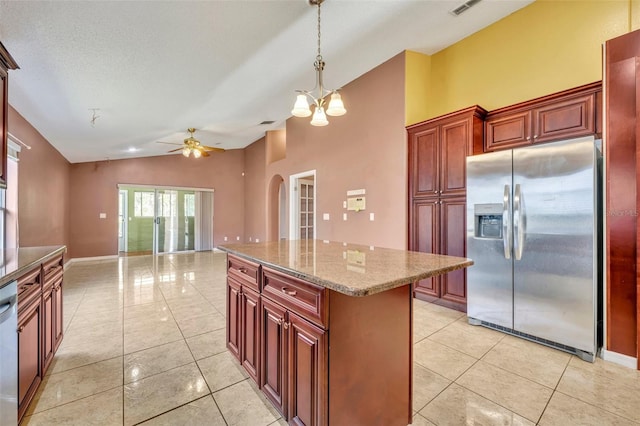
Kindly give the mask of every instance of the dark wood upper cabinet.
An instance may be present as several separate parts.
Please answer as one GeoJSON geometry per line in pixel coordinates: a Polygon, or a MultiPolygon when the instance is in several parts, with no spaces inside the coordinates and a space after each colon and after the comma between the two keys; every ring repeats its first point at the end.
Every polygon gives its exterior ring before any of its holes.
{"type": "Polygon", "coordinates": [[[601,133],[602,98],[602,82],[597,82],[492,111],[487,115],[485,123],[485,151],[492,151],[512,148],[534,144],[601,133]]]}
{"type": "Polygon", "coordinates": [[[14,70],[20,68],[0,41],[0,187],[6,187],[7,136],[8,130],[8,70],[14,70]]]}

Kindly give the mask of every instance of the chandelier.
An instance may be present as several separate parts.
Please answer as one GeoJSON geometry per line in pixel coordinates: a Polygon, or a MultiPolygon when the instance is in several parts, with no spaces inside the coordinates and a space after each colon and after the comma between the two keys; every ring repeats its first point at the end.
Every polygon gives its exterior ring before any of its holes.
{"type": "Polygon", "coordinates": [[[328,90],[323,87],[323,72],[325,64],[321,54],[321,5],[324,0],[308,0],[310,5],[317,5],[317,54],[314,66],[316,73],[316,86],[311,91],[297,90],[298,94],[291,114],[297,117],[309,117],[312,113],[309,102],[310,100],[314,105],[315,109],[310,124],[314,126],[324,126],[328,125],[327,115],[332,116],[341,116],[347,113],[338,90],[340,89],[328,90]],[[325,112],[326,97],[330,94],[331,96],[329,103],[325,112]]]}

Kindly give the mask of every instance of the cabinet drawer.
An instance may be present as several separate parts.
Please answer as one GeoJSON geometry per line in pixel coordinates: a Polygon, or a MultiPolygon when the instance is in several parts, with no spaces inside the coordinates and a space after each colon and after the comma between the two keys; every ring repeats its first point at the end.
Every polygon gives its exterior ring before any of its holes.
{"type": "Polygon", "coordinates": [[[260,270],[260,265],[228,254],[227,261],[228,259],[228,274],[241,282],[239,283],[246,285],[257,292],[260,292],[259,284],[260,270]]]}
{"type": "Polygon", "coordinates": [[[48,287],[55,284],[59,283],[62,279],[63,273],[63,266],[57,266],[59,267],[52,268],[47,271],[43,273],[44,278],[43,281],[43,287],[48,287]]]}
{"type": "Polygon", "coordinates": [[[55,269],[63,267],[63,257],[64,256],[60,255],[54,258],[47,261],[47,262],[43,263],[43,271],[46,275],[50,269],[55,269]]]}
{"type": "Polygon", "coordinates": [[[42,288],[41,285],[41,281],[40,266],[18,278],[17,292],[18,298],[18,306],[19,310],[24,309],[36,299],[40,297],[42,288]]]}
{"type": "Polygon", "coordinates": [[[263,271],[263,289],[262,294],[279,303],[288,309],[300,315],[310,321],[323,327],[327,324],[327,316],[326,289],[285,275],[275,271],[265,268],[263,271]]]}

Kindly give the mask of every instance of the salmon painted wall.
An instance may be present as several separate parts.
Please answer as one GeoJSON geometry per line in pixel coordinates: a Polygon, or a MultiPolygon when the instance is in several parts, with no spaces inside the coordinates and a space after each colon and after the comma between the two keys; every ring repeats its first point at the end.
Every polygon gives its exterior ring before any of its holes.
{"type": "Polygon", "coordinates": [[[19,155],[18,172],[18,211],[19,245],[23,247],[64,244],[69,246],[69,202],[70,164],[40,133],[13,108],[9,106],[8,117],[8,131],[32,148],[28,150],[23,148],[19,155]]]}
{"type": "Polygon", "coordinates": [[[265,181],[266,147],[266,138],[262,138],[245,148],[244,177],[245,181],[244,204],[245,215],[244,226],[245,242],[256,241],[254,240],[266,241],[266,215],[265,204],[266,200],[265,181]]]}
{"type": "MultiPolygon", "coordinates": [[[[314,127],[309,124],[310,118],[289,118],[286,123],[286,158],[267,165],[262,191],[268,195],[268,186],[274,175],[281,175],[289,193],[289,175],[316,169],[316,214],[317,238],[405,249],[407,244],[406,193],[407,155],[405,125],[404,93],[405,57],[401,53],[345,86],[341,92],[348,113],[341,117],[329,117],[330,124],[325,127],[314,127]],[[348,221],[343,221],[343,203],[346,199],[346,191],[353,189],[366,189],[366,210],[358,213],[348,212],[348,221]],[[324,213],[330,214],[330,220],[326,221],[322,219],[324,213]],[[368,215],[375,212],[375,221],[370,221],[368,215]]],[[[252,210],[247,205],[246,214],[253,215],[252,210]]]]}
{"type": "Polygon", "coordinates": [[[70,230],[69,244],[71,258],[101,256],[117,254],[118,246],[117,236],[118,218],[118,191],[117,184],[138,184],[166,186],[214,188],[214,245],[222,244],[224,236],[244,238],[244,179],[242,175],[244,164],[244,150],[231,150],[223,153],[214,153],[210,157],[197,159],[175,155],[71,164],[70,169],[70,221],[73,225],[70,230]],[[99,213],[106,213],[106,219],[99,219],[99,213]]]}
{"type": "Polygon", "coordinates": [[[407,81],[421,73],[430,82],[428,103],[414,103],[407,97],[407,124],[411,124],[477,104],[491,110],[602,79],[602,44],[607,40],[637,28],[640,23],[640,4],[637,0],[587,1],[558,1],[538,0],[530,5],[479,31],[455,44],[432,55],[427,68],[424,61],[409,57],[407,63],[407,81]]]}

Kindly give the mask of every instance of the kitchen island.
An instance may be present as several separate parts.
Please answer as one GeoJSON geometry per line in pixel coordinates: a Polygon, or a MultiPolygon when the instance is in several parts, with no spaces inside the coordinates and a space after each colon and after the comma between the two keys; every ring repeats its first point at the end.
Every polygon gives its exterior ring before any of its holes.
{"type": "Polygon", "coordinates": [[[227,348],[240,362],[265,395],[291,425],[407,425],[412,418],[412,284],[419,280],[470,266],[471,259],[316,240],[298,240],[248,244],[225,245],[218,248],[227,252],[227,348]]]}

